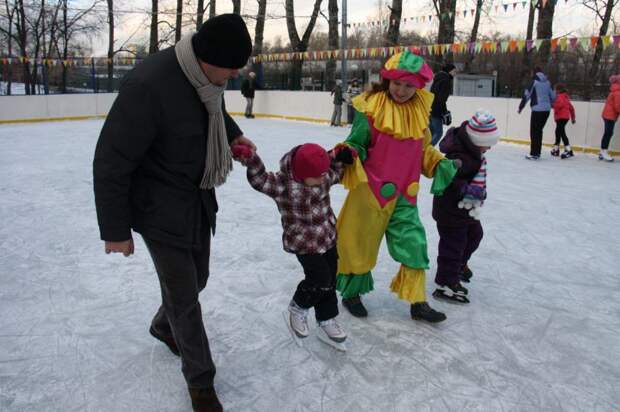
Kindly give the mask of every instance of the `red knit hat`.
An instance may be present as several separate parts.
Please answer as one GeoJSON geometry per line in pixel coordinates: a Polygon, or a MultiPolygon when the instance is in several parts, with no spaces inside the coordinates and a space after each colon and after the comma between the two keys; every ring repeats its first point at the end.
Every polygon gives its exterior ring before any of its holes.
{"type": "Polygon", "coordinates": [[[292,162],[292,166],[294,178],[299,181],[303,181],[305,178],[314,177],[319,177],[325,173],[330,167],[330,158],[326,151],[319,145],[311,143],[307,143],[298,147],[294,154],[292,162]]]}

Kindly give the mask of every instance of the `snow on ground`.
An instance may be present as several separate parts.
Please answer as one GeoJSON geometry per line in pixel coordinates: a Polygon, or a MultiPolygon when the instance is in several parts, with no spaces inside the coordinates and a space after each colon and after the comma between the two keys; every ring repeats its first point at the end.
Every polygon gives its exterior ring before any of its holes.
{"type": "MultiPolygon", "coordinates": [[[[375,273],[375,291],[365,299],[371,317],[359,321],[343,311],[340,318],[349,333],[348,354],[338,353],[310,336],[303,350],[292,342],[281,315],[303,273],[294,256],[282,252],[278,214],[272,200],[248,187],[243,168],[238,165],[226,185],[218,190],[220,209],[217,234],[213,242],[211,279],[200,299],[217,369],[216,388],[227,411],[613,411],[620,402],[620,259],[617,237],[620,232],[620,161],[610,165],[583,154],[566,161],[546,157],[536,164],[523,159],[526,147],[500,144],[489,153],[489,198],[483,210],[484,241],[470,264],[475,273],[470,289],[472,304],[461,307],[430,299],[432,306],[446,312],[449,320],[435,327],[410,320],[407,304],[389,293],[389,283],[398,268],[383,247],[375,273]]],[[[178,359],[147,333],[150,320],[160,301],[158,283],[150,260],[139,236],[134,257],[106,256],[98,236],[92,189],[91,160],[102,121],[0,125],[0,411],[191,411],[178,359]]],[[[282,154],[296,144],[313,141],[329,147],[345,138],[347,130],[300,122],[237,119],[247,135],[256,142],[268,168],[275,169],[282,154]]],[[[421,218],[427,229],[431,261],[436,260],[437,233],[430,214],[429,182],[425,179],[420,198],[421,218]]],[[[340,186],[332,190],[333,207],[338,211],[346,193],[340,186]]],[[[426,293],[432,291],[434,262],[429,271],[426,293]]]]}

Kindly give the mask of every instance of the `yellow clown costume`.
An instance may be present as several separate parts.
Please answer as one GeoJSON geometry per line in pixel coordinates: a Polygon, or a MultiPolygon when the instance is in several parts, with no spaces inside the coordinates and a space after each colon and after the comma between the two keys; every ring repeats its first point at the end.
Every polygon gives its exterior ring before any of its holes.
{"type": "Polygon", "coordinates": [[[432,72],[420,56],[406,51],[390,58],[381,74],[384,79],[407,81],[417,87],[415,95],[405,103],[396,103],[387,91],[363,93],[352,101],[356,111],[352,130],[344,144],[357,149],[358,155],[354,163],[346,168],[343,183],[349,191],[337,221],[338,242],[337,247],[339,257],[337,287],[344,301],[374,290],[371,270],[375,267],[381,242],[385,234],[390,256],[402,265],[391,282],[391,289],[400,298],[413,304],[425,301],[425,271],[429,266],[425,231],[419,219],[417,204],[420,176],[434,178],[431,193],[440,194],[450,184],[456,172],[456,166],[430,144],[431,136],[427,124],[434,95],[423,88],[424,84],[432,79],[432,72]]]}

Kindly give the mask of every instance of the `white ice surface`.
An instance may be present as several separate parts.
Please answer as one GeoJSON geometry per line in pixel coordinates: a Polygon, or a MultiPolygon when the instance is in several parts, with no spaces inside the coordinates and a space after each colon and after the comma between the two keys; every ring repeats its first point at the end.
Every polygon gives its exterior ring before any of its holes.
{"type": "MultiPolygon", "coordinates": [[[[489,198],[483,209],[484,241],[470,264],[475,273],[470,286],[471,305],[456,306],[430,299],[432,306],[447,313],[448,320],[436,327],[410,320],[408,304],[391,295],[388,284],[398,268],[383,246],[375,272],[375,291],[364,299],[371,315],[362,321],[343,311],[339,319],[349,334],[347,354],[339,353],[310,336],[302,350],[294,344],[281,317],[303,272],[295,258],[281,249],[281,231],[276,207],[269,198],[249,188],[243,168],[237,165],[227,184],[219,190],[218,232],[213,242],[210,281],[200,301],[217,368],[216,388],[227,411],[613,411],[620,406],[620,185],[620,162],[609,164],[583,153],[567,161],[546,157],[536,164],[523,159],[526,147],[500,144],[489,153],[489,198]]],[[[91,162],[102,121],[0,125],[0,411],[191,411],[179,360],[148,334],[148,325],[160,301],[158,281],[139,235],[135,256],[104,255],[98,232],[93,200],[91,162]]],[[[256,142],[268,168],[275,169],[282,154],[298,143],[313,141],[329,147],[345,138],[347,130],[296,122],[236,119],[246,134],[256,142]]],[[[427,295],[432,291],[438,236],[430,212],[429,180],[423,181],[420,199],[421,218],[427,230],[431,265],[427,279],[427,295]]],[[[332,189],[332,205],[338,211],[346,195],[342,186],[332,189]]]]}

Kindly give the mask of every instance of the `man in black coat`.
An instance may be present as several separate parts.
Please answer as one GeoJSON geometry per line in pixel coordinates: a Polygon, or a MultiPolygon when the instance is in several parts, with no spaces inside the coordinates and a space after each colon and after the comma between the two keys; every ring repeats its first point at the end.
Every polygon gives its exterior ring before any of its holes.
{"type": "Polygon", "coordinates": [[[213,387],[215,370],[202,318],[198,294],[206,285],[209,272],[210,236],[215,233],[217,205],[214,187],[223,182],[232,165],[228,144],[244,143],[256,149],[225,110],[222,98],[227,80],[238,75],[238,70],[245,65],[251,53],[251,40],[245,24],[239,15],[227,14],[208,20],[194,36],[181,40],[177,45],[150,56],[126,76],[116,99],[106,119],[97,144],[93,165],[95,199],[101,238],[105,243],[105,253],[122,253],[127,257],[135,251],[131,230],[141,234],[152,258],[160,281],[162,302],[151,323],[150,333],[182,359],[182,370],[187,382],[194,411],[218,411],[223,410],[213,387]]]}
{"type": "Polygon", "coordinates": [[[435,75],[432,86],[430,91],[434,94],[434,98],[431,110],[430,127],[432,138],[431,143],[433,146],[437,144],[443,135],[443,130],[444,118],[449,112],[447,108],[447,101],[453,89],[453,79],[456,74],[456,67],[452,64],[446,64],[439,73],[435,75]]]}
{"type": "Polygon", "coordinates": [[[245,118],[254,118],[253,111],[253,101],[255,96],[256,82],[256,74],[253,72],[249,72],[248,76],[243,82],[241,87],[241,91],[242,95],[246,98],[245,118]]]}

